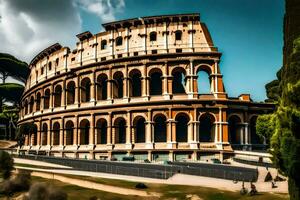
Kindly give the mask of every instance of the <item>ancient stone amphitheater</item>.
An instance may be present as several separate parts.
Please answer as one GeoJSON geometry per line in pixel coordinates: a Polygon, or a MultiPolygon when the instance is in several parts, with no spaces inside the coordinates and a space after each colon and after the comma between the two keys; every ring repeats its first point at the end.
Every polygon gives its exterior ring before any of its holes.
{"type": "Polygon", "coordinates": [[[74,51],[57,43],[40,52],[30,63],[30,73],[22,99],[19,126],[32,121],[38,130],[25,134],[25,144],[19,149],[25,153],[36,153],[54,156],[93,159],[106,159],[115,158],[120,160],[126,156],[133,156],[137,160],[163,161],[168,160],[206,160],[212,158],[223,158],[230,155],[234,149],[250,149],[263,146],[255,131],[256,118],[259,114],[272,111],[273,104],[253,102],[248,94],[243,94],[235,98],[228,97],[223,84],[221,71],[219,66],[221,54],[214,45],[206,25],[200,21],[200,14],[182,14],[145,17],[131,19],[103,24],[105,31],[94,35],[87,31],[77,35],[78,41],[74,51]]]}

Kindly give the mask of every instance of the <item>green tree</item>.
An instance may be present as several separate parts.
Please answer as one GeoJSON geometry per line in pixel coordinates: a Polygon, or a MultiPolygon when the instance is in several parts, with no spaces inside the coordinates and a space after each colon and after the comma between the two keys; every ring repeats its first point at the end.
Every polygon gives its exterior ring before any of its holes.
{"type": "Polygon", "coordinates": [[[269,99],[277,103],[277,107],[276,112],[272,115],[265,116],[258,118],[258,122],[257,131],[262,135],[269,136],[271,144],[271,152],[273,156],[273,161],[280,171],[289,177],[288,181],[290,198],[292,200],[300,200],[300,175],[299,171],[300,167],[300,3],[296,0],[286,0],[286,10],[284,24],[284,37],[283,66],[277,74],[277,80],[275,80],[266,85],[267,95],[269,99]]]}
{"type": "Polygon", "coordinates": [[[0,153],[0,172],[2,176],[4,179],[8,179],[10,177],[11,173],[11,172],[13,169],[13,159],[10,154],[6,152],[1,150],[0,153]]]}

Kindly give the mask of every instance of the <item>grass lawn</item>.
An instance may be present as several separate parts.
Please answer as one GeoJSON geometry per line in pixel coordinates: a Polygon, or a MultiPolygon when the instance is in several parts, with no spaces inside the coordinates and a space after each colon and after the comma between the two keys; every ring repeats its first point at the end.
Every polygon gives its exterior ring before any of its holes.
{"type": "MultiPolygon", "coordinates": [[[[201,187],[186,186],[176,185],[154,184],[145,184],[149,187],[145,191],[152,192],[157,192],[162,194],[162,197],[159,199],[188,199],[186,195],[196,195],[204,200],[246,200],[250,199],[259,200],[288,200],[288,195],[283,194],[279,194],[261,193],[255,196],[247,196],[249,195],[242,196],[237,192],[224,191],[216,189],[201,187]]],[[[89,189],[82,188],[77,186],[67,184],[59,181],[33,177],[34,180],[42,180],[50,182],[56,186],[60,187],[68,193],[70,199],[79,199],[78,196],[81,199],[88,199],[92,194],[103,199],[131,199],[135,198],[142,199],[156,199],[154,198],[138,197],[121,195],[89,189]]],[[[108,179],[97,178],[68,175],[67,177],[78,178],[104,184],[135,189],[136,182],[123,181],[108,179]]]]}

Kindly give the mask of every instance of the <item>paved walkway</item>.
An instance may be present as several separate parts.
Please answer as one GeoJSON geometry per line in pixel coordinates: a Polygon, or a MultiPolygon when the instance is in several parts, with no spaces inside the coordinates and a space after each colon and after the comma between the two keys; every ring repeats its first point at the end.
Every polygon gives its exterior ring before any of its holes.
{"type": "MultiPolygon", "coordinates": [[[[219,179],[215,178],[206,177],[181,174],[177,174],[167,180],[150,178],[131,176],[113,174],[93,172],[81,171],[76,170],[56,169],[45,169],[25,168],[30,169],[35,171],[62,174],[69,174],[81,176],[87,176],[103,178],[124,180],[128,181],[148,183],[166,184],[173,185],[181,185],[198,186],[214,188],[231,191],[239,191],[242,186],[242,182],[234,183],[230,180],[219,179]]],[[[255,183],[256,187],[259,192],[288,193],[288,186],[287,181],[281,182],[276,183],[277,188],[271,188],[271,182],[263,182],[262,178],[265,175],[261,174],[259,178],[258,182],[255,183]]],[[[29,164],[33,161],[31,160],[22,159],[22,162],[28,162],[29,164]]],[[[265,168],[259,168],[259,173],[263,173],[265,168]]],[[[250,183],[245,183],[245,187],[249,189],[250,187],[250,183]]],[[[272,171],[272,176],[275,177],[274,171],[272,171]]],[[[249,165],[242,164],[244,166],[251,167],[249,165]]],[[[45,162],[40,162],[41,166],[45,162]]],[[[16,167],[19,168],[24,168],[22,167],[16,167]]],[[[255,166],[251,166],[252,167],[257,167],[255,166]]]]}

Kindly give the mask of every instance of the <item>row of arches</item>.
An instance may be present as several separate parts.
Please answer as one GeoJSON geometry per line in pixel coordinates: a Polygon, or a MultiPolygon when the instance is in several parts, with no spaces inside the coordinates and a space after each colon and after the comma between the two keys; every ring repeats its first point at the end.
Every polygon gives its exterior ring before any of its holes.
{"type": "MultiPolygon", "coordinates": [[[[89,144],[90,138],[91,125],[88,119],[84,119],[79,122],[77,139],[75,140],[76,135],[76,128],[71,120],[66,121],[63,128],[59,122],[53,122],[52,127],[50,131],[47,123],[43,123],[40,130],[41,136],[41,145],[47,145],[48,131],[50,134],[50,145],[57,145],[61,144],[66,145],[73,145],[76,140],[79,145],[85,145],[89,144]],[[60,137],[63,132],[64,136],[60,137]],[[60,141],[61,138],[64,141],[60,141]]],[[[214,142],[214,117],[208,113],[200,116],[200,125],[198,134],[200,142],[214,142]]],[[[153,119],[153,142],[167,142],[167,117],[163,114],[157,114],[153,119]]],[[[176,116],[175,120],[176,142],[188,142],[188,134],[190,121],[190,117],[186,113],[181,113],[176,116]]],[[[146,143],[146,122],[145,118],[141,116],[137,116],[133,120],[130,131],[132,131],[133,137],[133,142],[138,143],[146,143]]],[[[126,136],[128,124],[125,118],[121,117],[115,119],[112,125],[112,128],[115,144],[126,144],[126,136]]],[[[108,123],[106,119],[102,118],[96,121],[95,126],[95,144],[107,144],[108,130],[108,123]]],[[[34,140],[33,145],[36,145],[36,133],[33,134],[34,140]]]]}
{"type": "MultiPolygon", "coordinates": [[[[141,97],[143,88],[142,78],[142,73],[137,69],[135,69],[130,71],[128,78],[125,78],[122,72],[118,71],[113,74],[111,81],[105,73],[103,73],[96,77],[95,86],[95,100],[104,100],[108,99],[108,90],[112,90],[111,98],[124,98],[124,90],[127,90],[125,87],[124,80],[128,79],[128,93],[129,97],[141,97]],[[111,82],[111,89],[108,84],[108,83],[111,82]]],[[[55,85],[52,94],[49,88],[45,89],[43,97],[40,92],[37,92],[35,100],[32,95],[29,100],[25,99],[23,106],[24,108],[24,114],[28,114],[34,112],[34,103],[36,103],[36,111],[41,110],[41,102],[43,98],[43,108],[47,110],[50,106],[50,99],[53,95],[53,107],[58,107],[62,106],[62,98],[65,90],[66,94],[66,104],[71,105],[75,103],[76,91],[76,85],[75,81],[69,81],[64,89],[61,84],[55,85]]],[[[172,70],[173,81],[172,82],[172,94],[187,94],[186,84],[186,77],[187,75],[185,69],[179,67],[172,70]]],[[[163,74],[161,70],[157,68],[155,68],[149,71],[149,95],[163,95],[163,74]]],[[[85,77],[80,81],[79,86],[80,93],[78,101],[83,102],[88,102],[91,100],[92,90],[92,82],[89,77],[85,77]]],[[[199,87],[198,88],[198,93],[211,93],[211,81],[208,72],[204,70],[197,71],[199,87]]]]}

